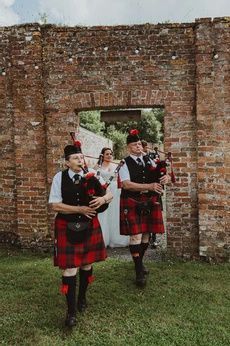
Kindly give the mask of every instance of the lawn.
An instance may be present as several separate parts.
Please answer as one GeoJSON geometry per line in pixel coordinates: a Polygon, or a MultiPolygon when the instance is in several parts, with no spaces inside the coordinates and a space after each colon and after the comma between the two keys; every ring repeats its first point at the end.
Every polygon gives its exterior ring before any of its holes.
{"type": "Polygon", "coordinates": [[[136,288],[133,282],[133,262],[114,258],[110,258],[94,266],[95,281],[88,290],[89,309],[82,315],[78,314],[78,325],[71,332],[63,326],[65,315],[65,298],[59,294],[60,278],[60,273],[58,269],[53,267],[51,256],[36,254],[9,249],[1,249],[1,293],[0,306],[1,310],[0,325],[0,344],[5,345],[44,345],[114,346],[122,345],[186,346],[230,346],[230,297],[229,293],[230,283],[229,275],[230,269],[229,264],[210,265],[206,263],[174,261],[156,262],[147,262],[151,272],[147,286],[144,290],[136,288]]]}

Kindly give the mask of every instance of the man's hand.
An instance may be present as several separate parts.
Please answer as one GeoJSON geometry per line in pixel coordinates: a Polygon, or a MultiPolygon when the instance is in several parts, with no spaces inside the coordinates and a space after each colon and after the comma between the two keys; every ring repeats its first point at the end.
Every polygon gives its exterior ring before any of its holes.
{"type": "Polygon", "coordinates": [[[167,174],[163,176],[160,178],[160,183],[163,185],[168,184],[170,180],[170,178],[167,174]]]}
{"type": "Polygon", "coordinates": [[[87,218],[92,219],[96,214],[96,210],[93,208],[86,206],[80,206],[78,207],[79,209],[78,213],[86,216],[87,218]]]}
{"type": "Polygon", "coordinates": [[[157,183],[153,183],[149,184],[150,186],[151,187],[147,190],[152,191],[159,193],[160,195],[163,191],[163,188],[161,184],[157,183]]]}
{"type": "Polygon", "coordinates": [[[103,196],[101,197],[94,196],[93,198],[94,199],[90,201],[89,206],[92,208],[98,209],[101,205],[105,204],[106,202],[105,198],[103,196]]]}

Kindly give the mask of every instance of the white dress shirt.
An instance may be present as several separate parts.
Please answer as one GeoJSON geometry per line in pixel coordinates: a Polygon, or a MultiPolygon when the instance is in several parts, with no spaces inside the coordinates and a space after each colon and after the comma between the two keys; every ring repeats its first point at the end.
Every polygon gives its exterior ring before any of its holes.
{"type": "MultiPolygon", "coordinates": [[[[62,203],[62,198],[61,187],[62,175],[62,171],[59,171],[54,177],[52,183],[50,192],[49,199],[48,203],[62,203]]],[[[68,169],[68,173],[70,178],[74,181],[74,178],[73,178],[76,173],[77,172],[74,172],[70,169],[68,169]]],[[[81,171],[76,174],[79,174],[82,178],[84,174],[84,173],[82,170],[81,171]]],[[[102,177],[101,179],[101,176],[99,180],[101,184],[103,184],[105,183],[102,177]]],[[[89,172],[91,172],[95,173],[97,172],[93,169],[89,168],[89,172]]]]}
{"type": "MultiPolygon", "coordinates": [[[[123,181],[128,180],[130,181],[130,175],[127,164],[125,162],[124,165],[120,168],[119,173],[120,181],[123,182],[123,181]]],[[[130,155],[131,158],[138,164],[138,163],[137,159],[140,158],[144,166],[145,165],[142,154],[141,156],[130,155]]]]}
{"type": "MultiPolygon", "coordinates": [[[[120,169],[119,173],[120,181],[122,182],[126,180],[129,180],[130,182],[130,175],[127,164],[125,162],[124,164],[120,169]]],[[[139,164],[137,160],[139,158],[140,158],[143,164],[144,167],[145,165],[145,161],[144,163],[143,155],[139,156],[136,156],[131,154],[130,156],[133,160],[139,164]]],[[[156,165],[154,161],[150,159],[151,164],[155,167],[156,165]]]]}

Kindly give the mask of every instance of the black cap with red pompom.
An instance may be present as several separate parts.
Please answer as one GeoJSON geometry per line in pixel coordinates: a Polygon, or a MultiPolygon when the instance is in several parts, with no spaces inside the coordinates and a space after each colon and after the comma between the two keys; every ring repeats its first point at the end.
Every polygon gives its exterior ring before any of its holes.
{"type": "Polygon", "coordinates": [[[71,132],[70,134],[73,140],[73,145],[67,145],[64,149],[64,153],[65,159],[68,159],[69,156],[73,154],[77,154],[82,153],[81,147],[81,143],[80,141],[75,139],[75,134],[71,132]]]}
{"type": "Polygon", "coordinates": [[[131,143],[140,141],[139,132],[137,129],[133,129],[129,131],[129,135],[128,135],[126,140],[127,144],[127,145],[131,143]]]}

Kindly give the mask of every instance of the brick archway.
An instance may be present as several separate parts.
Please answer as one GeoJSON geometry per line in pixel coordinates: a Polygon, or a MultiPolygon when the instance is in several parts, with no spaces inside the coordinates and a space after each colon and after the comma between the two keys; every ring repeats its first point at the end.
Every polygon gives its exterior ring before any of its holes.
{"type": "Polygon", "coordinates": [[[3,69],[0,78],[0,103],[2,127],[4,131],[2,153],[3,202],[5,213],[0,222],[2,232],[12,231],[20,235],[22,244],[27,245],[45,243],[50,228],[47,201],[50,179],[58,167],[57,163],[61,156],[63,147],[68,141],[67,134],[75,125],[75,110],[165,106],[165,149],[174,153],[176,174],[179,179],[175,187],[168,189],[168,226],[170,230],[168,248],[171,253],[189,258],[199,256],[225,259],[229,258],[228,196],[226,187],[229,162],[224,153],[228,145],[229,76],[228,69],[229,53],[226,45],[229,40],[229,18],[200,19],[196,23],[83,28],[61,28],[49,25],[41,27],[35,24],[0,29],[2,37],[0,48],[0,62],[3,69]]]}

